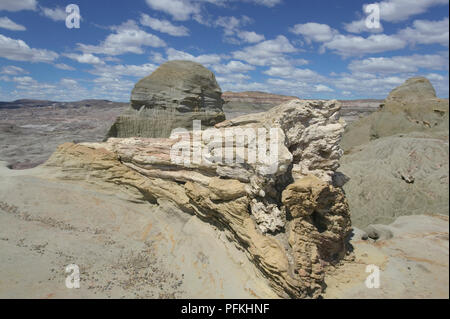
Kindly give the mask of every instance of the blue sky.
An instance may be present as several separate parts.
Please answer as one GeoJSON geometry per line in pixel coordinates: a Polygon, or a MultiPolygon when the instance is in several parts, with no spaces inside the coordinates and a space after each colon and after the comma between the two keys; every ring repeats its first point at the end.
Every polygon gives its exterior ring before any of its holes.
{"type": "Polygon", "coordinates": [[[56,1],[44,0],[0,0],[0,100],[13,100],[21,98],[49,99],[63,101],[97,98],[118,101],[128,101],[134,82],[150,73],[167,60],[186,59],[201,63],[213,71],[223,91],[262,91],[297,96],[301,98],[349,99],[366,98],[384,98],[390,90],[412,76],[422,75],[430,79],[440,97],[449,97],[449,0],[385,0],[381,2],[321,0],[143,0],[123,1],[89,0],[56,1]],[[80,29],[66,27],[66,6],[72,3],[78,5],[81,16],[80,29]],[[380,23],[378,27],[366,23],[367,16],[377,11],[364,12],[374,3],[379,10],[380,23]]]}

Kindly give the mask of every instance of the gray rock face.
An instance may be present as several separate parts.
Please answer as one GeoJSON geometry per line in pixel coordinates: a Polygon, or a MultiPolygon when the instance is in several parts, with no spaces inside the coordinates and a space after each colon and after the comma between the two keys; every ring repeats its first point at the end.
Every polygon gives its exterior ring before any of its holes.
{"type": "Polygon", "coordinates": [[[426,99],[431,99],[436,98],[436,92],[432,85],[428,79],[424,77],[415,77],[409,79],[405,81],[405,83],[391,91],[389,95],[386,100],[386,103],[397,101],[398,102],[414,101],[426,99]]]}
{"type": "Polygon", "coordinates": [[[354,147],[368,143],[379,138],[391,136],[402,133],[421,132],[434,135],[440,132],[444,131],[448,132],[449,112],[449,100],[437,98],[435,90],[429,80],[423,77],[409,78],[405,83],[391,91],[386,99],[382,108],[378,111],[349,125],[343,138],[341,146],[346,152],[350,151],[354,147]]]}
{"type": "Polygon", "coordinates": [[[425,77],[410,78],[402,85],[394,89],[386,99],[382,109],[348,126],[344,135],[341,145],[346,154],[342,157],[340,171],[349,179],[343,187],[346,193],[352,217],[352,224],[358,227],[365,227],[370,224],[387,224],[404,215],[433,214],[448,215],[449,209],[449,152],[448,143],[449,137],[448,124],[449,108],[448,99],[437,99],[435,90],[425,77]]]}
{"type": "Polygon", "coordinates": [[[161,66],[149,76],[142,79],[135,85],[131,95],[130,108],[118,118],[108,133],[108,137],[169,137],[171,132],[175,128],[192,128],[192,120],[201,120],[204,126],[212,126],[224,120],[225,116],[222,110],[223,101],[221,97],[222,93],[213,73],[198,63],[187,61],[169,61],[161,66]]]}

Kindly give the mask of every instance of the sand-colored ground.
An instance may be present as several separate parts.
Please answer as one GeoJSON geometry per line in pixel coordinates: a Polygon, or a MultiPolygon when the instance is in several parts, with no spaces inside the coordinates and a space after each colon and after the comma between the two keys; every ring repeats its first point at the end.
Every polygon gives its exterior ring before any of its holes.
{"type": "MultiPolygon", "coordinates": [[[[72,182],[55,179],[55,171],[41,167],[19,171],[6,168],[3,161],[0,173],[0,298],[276,298],[264,279],[241,251],[227,240],[227,234],[165,203],[158,206],[136,201],[121,188],[100,188],[88,181],[72,182]],[[80,269],[80,289],[67,289],[65,267],[76,263],[80,269]]],[[[384,231],[391,234],[385,239],[364,241],[360,239],[361,231],[356,231],[353,241],[355,259],[327,274],[325,298],[448,298],[448,235],[448,217],[408,216],[400,219],[384,231]],[[368,289],[364,283],[368,275],[366,268],[371,263],[381,268],[379,289],[368,289]]]]}
{"type": "Polygon", "coordinates": [[[274,294],[268,287],[265,280],[259,276],[244,254],[226,239],[226,234],[167,204],[158,207],[145,202],[134,202],[130,196],[119,189],[99,189],[87,183],[73,183],[50,179],[51,173],[48,169],[39,168],[19,171],[10,170],[3,166],[0,171],[0,298],[274,298],[274,294]],[[80,269],[81,289],[68,289],[65,285],[66,276],[65,267],[70,264],[77,264],[80,269]]]}

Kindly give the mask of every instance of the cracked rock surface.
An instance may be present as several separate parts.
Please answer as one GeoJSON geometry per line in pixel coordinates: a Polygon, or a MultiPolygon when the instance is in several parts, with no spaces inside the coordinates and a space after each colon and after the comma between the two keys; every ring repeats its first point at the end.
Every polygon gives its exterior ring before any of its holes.
{"type": "Polygon", "coordinates": [[[224,120],[225,116],[222,110],[223,101],[221,97],[222,93],[213,73],[196,62],[175,60],[164,63],[150,75],[140,80],[133,89],[131,95],[130,107],[121,115],[117,119],[108,132],[107,137],[169,137],[172,130],[176,128],[191,128],[193,120],[200,120],[206,125],[211,126],[224,120]]]}
{"type": "MultiPolygon", "coordinates": [[[[226,141],[230,129],[273,129],[278,138],[272,146],[278,149],[276,160],[255,163],[235,161],[227,163],[217,158],[218,147],[201,141],[207,161],[174,162],[170,152],[174,147],[195,152],[195,134],[210,134],[212,129],[170,138],[111,138],[103,143],[62,144],[45,165],[49,167],[58,167],[58,179],[75,180],[86,179],[90,182],[115,184],[139,194],[135,199],[157,203],[162,200],[168,200],[178,208],[208,223],[230,232],[232,240],[245,252],[248,258],[268,281],[272,289],[281,297],[318,297],[323,292],[325,271],[330,265],[338,265],[347,255],[346,239],[351,230],[351,225],[347,202],[343,191],[332,183],[334,172],[339,166],[339,160],[342,153],[339,144],[345,126],[339,119],[340,104],[336,101],[308,101],[294,100],[274,108],[267,112],[240,117],[217,124],[214,129],[225,139],[219,144],[231,147],[226,141]]],[[[251,138],[243,141],[244,157],[253,146],[251,138]]]]}

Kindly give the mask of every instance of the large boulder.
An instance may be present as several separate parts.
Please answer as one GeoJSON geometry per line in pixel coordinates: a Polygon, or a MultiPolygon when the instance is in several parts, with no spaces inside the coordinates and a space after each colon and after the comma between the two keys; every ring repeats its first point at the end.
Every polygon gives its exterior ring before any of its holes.
{"type": "Polygon", "coordinates": [[[400,102],[398,103],[409,102],[414,102],[420,100],[425,100],[432,99],[436,98],[436,92],[429,80],[424,77],[415,77],[407,80],[403,84],[396,88],[392,90],[386,99],[386,103],[390,104],[394,102],[400,102]]]}
{"type": "Polygon", "coordinates": [[[136,84],[131,94],[131,103],[127,111],[118,118],[109,131],[107,137],[169,137],[172,130],[176,128],[191,128],[193,120],[201,120],[203,125],[211,126],[224,120],[225,116],[222,110],[223,101],[221,97],[222,93],[213,73],[208,69],[197,63],[189,61],[170,61],[163,64],[149,76],[142,79],[136,84]]]}
{"type": "Polygon", "coordinates": [[[409,78],[405,83],[391,91],[385,102],[380,110],[360,120],[349,125],[343,138],[342,147],[345,151],[350,151],[353,147],[361,145],[382,137],[392,136],[400,133],[421,132],[429,134],[440,134],[441,131],[448,132],[449,110],[449,100],[437,98],[435,91],[429,80],[423,77],[409,78]]]}

